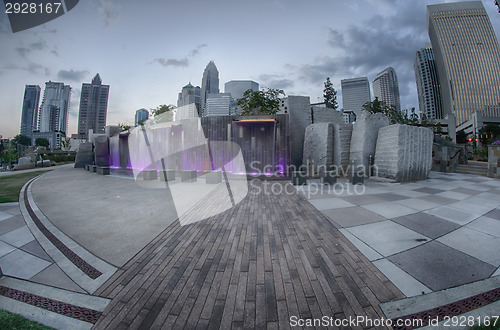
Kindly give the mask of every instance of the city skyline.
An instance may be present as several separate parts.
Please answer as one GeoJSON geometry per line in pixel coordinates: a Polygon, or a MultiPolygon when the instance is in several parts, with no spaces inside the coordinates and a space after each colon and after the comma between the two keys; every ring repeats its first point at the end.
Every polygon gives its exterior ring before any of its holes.
{"type": "MultiPolygon", "coordinates": [[[[294,1],[255,2],[251,4],[222,2],[216,7],[201,2],[189,3],[174,2],[168,5],[158,2],[150,2],[146,5],[128,1],[99,0],[80,4],[64,16],[36,28],[12,34],[5,13],[0,14],[0,40],[3,46],[0,55],[4,60],[0,68],[0,82],[4,87],[0,92],[3,102],[0,112],[0,134],[5,138],[19,134],[23,96],[25,85],[41,85],[50,80],[75,86],[72,91],[68,134],[77,132],[80,85],[99,72],[113,89],[109,100],[107,124],[133,123],[135,110],[141,108],[154,108],[161,104],[176,104],[179,90],[189,82],[196,86],[201,84],[203,69],[210,60],[215,61],[220,73],[220,84],[233,80],[255,80],[262,87],[281,88],[289,95],[310,96],[311,102],[322,101],[323,84],[326,77],[330,76],[342,108],[340,82],[344,78],[367,76],[370,81],[385,67],[393,66],[398,75],[402,108],[418,107],[418,103],[413,65],[415,51],[430,43],[426,27],[426,5],[439,3],[443,1],[379,1],[367,0],[361,3],[319,1],[311,4],[294,1]],[[201,18],[208,14],[213,15],[212,33],[205,33],[201,18]],[[166,22],[159,18],[167,12],[191,12],[189,20],[181,15],[171,15],[166,22]],[[259,16],[259,28],[247,28],[252,21],[259,16]],[[267,32],[275,30],[279,36],[279,41],[267,32]],[[84,27],[91,30],[86,36],[79,33],[84,27]],[[219,6],[225,6],[225,14],[218,10],[219,6]],[[183,31],[183,37],[178,36],[179,26],[183,31]],[[186,10],[198,5],[198,11],[186,10]],[[297,19],[305,24],[293,24],[297,19]],[[98,60],[93,54],[98,50],[98,60]]],[[[500,17],[494,4],[486,0],[484,4],[492,22],[497,39],[500,33],[500,17]]]]}

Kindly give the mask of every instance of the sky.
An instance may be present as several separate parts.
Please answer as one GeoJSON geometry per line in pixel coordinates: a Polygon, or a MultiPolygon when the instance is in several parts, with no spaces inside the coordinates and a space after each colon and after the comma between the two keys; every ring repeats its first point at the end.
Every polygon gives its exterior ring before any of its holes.
{"type": "MultiPolygon", "coordinates": [[[[133,124],[135,111],[141,108],[151,109],[161,104],[176,104],[178,94],[186,83],[200,86],[204,68],[213,59],[219,71],[220,89],[222,93],[225,81],[253,79],[263,87],[283,89],[287,95],[309,95],[312,103],[321,102],[325,78],[330,76],[342,108],[340,79],[367,76],[371,83],[377,73],[390,66],[394,68],[398,76],[402,108],[418,107],[418,103],[413,65],[415,52],[430,43],[426,27],[426,5],[444,2],[429,0],[309,0],[212,0],[170,1],[150,0],[137,1],[125,0],[81,0],[74,9],[47,23],[24,31],[13,33],[4,10],[0,12],[0,133],[5,139],[19,134],[25,84],[40,85],[42,92],[48,80],[69,84],[72,88],[68,135],[76,133],[81,87],[99,73],[104,83],[110,85],[107,125],[115,125],[119,123],[133,124]]],[[[500,16],[493,0],[483,0],[498,39],[500,35],[500,16]]]]}

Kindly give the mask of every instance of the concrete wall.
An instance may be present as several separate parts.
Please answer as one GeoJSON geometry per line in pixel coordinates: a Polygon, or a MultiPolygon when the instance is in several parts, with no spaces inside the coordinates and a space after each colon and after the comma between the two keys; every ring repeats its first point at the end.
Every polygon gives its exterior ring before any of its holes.
{"type": "Polygon", "coordinates": [[[353,126],[352,136],[350,148],[350,165],[361,166],[365,169],[366,176],[368,175],[369,163],[369,156],[374,156],[379,129],[389,125],[389,121],[387,117],[380,113],[372,114],[367,111],[363,110],[357,118],[353,126]]]}
{"type": "Polygon", "coordinates": [[[312,124],[307,127],[305,133],[303,156],[303,165],[308,166],[308,173],[318,173],[319,169],[325,169],[333,164],[333,124],[329,123],[319,123],[317,124],[312,124]]]}
{"type": "Polygon", "coordinates": [[[90,165],[94,163],[94,160],[93,145],[90,141],[85,143],[80,143],[79,149],[76,155],[74,168],[82,168],[86,165],[90,165]]]}
{"type": "Polygon", "coordinates": [[[290,117],[290,136],[291,158],[291,164],[298,168],[302,165],[303,155],[304,136],[306,127],[312,123],[310,102],[310,98],[305,96],[288,96],[285,100],[284,104],[290,117]]]}
{"type": "Polygon", "coordinates": [[[333,143],[334,154],[333,157],[333,164],[337,166],[338,172],[337,174],[342,176],[347,175],[347,171],[349,163],[350,151],[351,140],[353,128],[353,124],[335,124],[333,127],[334,132],[333,143]]]}
{"type": "Polygon", "coordinates": [[[396,124],[381,128],[378,133],[375,156],[376,176],[392,179],[401,182],[420,180],[427,179],[432,166],[432,156],[433,134],[431,129],[400,124],[396,124]]]}
{"type": "Polygon", "coordinates": [[[344,119],[342,112],[332,109],[324,107],[317,106],[313,106],[311,107],[312,117],[312,123],[314,124],[327,122],[335,124],[341,124],[345,122],[344,119]]]}

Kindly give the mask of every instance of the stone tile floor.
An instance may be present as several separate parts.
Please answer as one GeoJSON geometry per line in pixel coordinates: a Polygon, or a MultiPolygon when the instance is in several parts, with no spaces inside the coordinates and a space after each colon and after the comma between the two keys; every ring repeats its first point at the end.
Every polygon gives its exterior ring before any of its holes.
{"type": "Polygon", "coordinates": [[[308,185],[296,188],[320,211],[371,261],[407,296],[419,295],[423,292],[435,291],[500,275],[500,257],[497,252],[500,245],[500,180],[462,174],[431,172],[428,180],[410,183],[385,183],[366,180],[364,186],[359,186],[357,190],[344,179],[340,179],[336,189],[320,187],[316,180],[309,180],[308,185]]]}
{"type": "Polygon", "coordinates": [[[4,274],[15,277],[65,289],[78,292],[84,292],[81,288],[72,281],[53,261],[36,240],[28,228],[19,209],[19,203],[4,203],[0,205],[0,265],[4,274]]]}

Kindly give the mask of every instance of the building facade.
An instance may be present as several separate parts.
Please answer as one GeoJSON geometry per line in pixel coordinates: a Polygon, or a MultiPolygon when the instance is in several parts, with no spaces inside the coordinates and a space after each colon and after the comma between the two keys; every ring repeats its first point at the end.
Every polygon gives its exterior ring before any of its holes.
{"type": "Polygon", "coordinates": [[[242,98],[245,92],[248,90],[258,91],[259,89],[259,84],[256,82],[249,80],[232,80],[226,83],[225,84],[225,93],[230,93],[233,99],[237,101],[237,100],[242,98]]]}
{"type": "Polygon", "coordinates": [[[427,6],[427,26],[434,54],[440,80],[443,108],[443,115],[452,114],[456,116],[457,126],[471,120],[473,113],[480,112],[487,117],[500,117],[500,48],[492,26],[488,16],[481,1],[468,1],[427,6]]]}
{"type": "Polygon", "coordinates": [[[419,109],[421,116],[424,115],[429,119],[444,119],[443,114],[440,83],[433,50],[431,46],[428,46],[417,51],[415,55],[414,69],[416,78],[417,91],[419,103],[419,109]]]}
{"type": "Polygon", "coordinates": [[[236,102],[229,93],[218,93],[216,94],[209,94],[206,101],[203,113],[203,117],[213,116],[232,115],[236,115],[238,106],[236,102]]]}
{"type": "Polygon", "coordinates": [[[109,85],[103,85],[99,74],[96,74],[91,83],[83,83],[82,86],[80,102],[78,128],[78,134],[80,139],[88,139],[89,130],[92,129],[94,133],[100,134],[104,133],[104,127],[106,126],[107,110],[109,91],[109,85]]]}
{"type": "Polygon", "coordinates": [[[137,110],[135,114],[135,116],[134,125],[137,126],[145,121],[149,119],[149,111],[146,109],[142,108],[138,110],[137,110]]]}
{"type": "Polygon", "coordinates": [[[370,88],[369,82],[367,77],[360,77],[358,78],[345,79],[341,80],[341,86],[342,96],[343,110],[347,112],[351,112],[358,113],[362,110],[364,104],[371,101],[370,88]]]}
{"type": "Polygon", "coordinates": [[[209,94],[219,94],[219,73],[217,68],[214,62],[210,61],[206,67],[204,71],[202,79],[201,94],[200,105],[203,112],[204,110],[205,104],[209,94]]]}
{"type": "MultiPolygon", "coordinates": [[[[52,133],[50,139],[51,143],[50,148],[53,149],[61,147],[60,143],[61,137],[65,137],[67,132],[68,118],[70,105],[71,87],[63,83],[50,81],[45,83],[45,88],[42,102],[39,111],[37,132],[42,133],[52,133]],[[54,140],[55,145],[51,144],[54,140]]],[[[36,138],[35,132],[32,137],[32,143],[33,145],[36,138]]]]}
{"type": "Polygon", "coordinates": [[[190,119],[197,118],[199,117],[198,110],[198,106],[194,103],[191,103],[178,107],[172,111],[174,111],[174,121],[179,121],[185,119],[190,119]]]}
{"type": "Polygon", "coordinates": [[[394,69],[391,67],[389,67],[377,74],[376,78],[373,80],[372,84],[374,97],[378,98],[378,100],[383,101],[389,106],[394,106],[399,112],[401,109],[399,88],[397,76],[394,69]]]}
{"type": "Polygon", "coordinates": [[[41,90],[40,86],[36,85],[26,85],[25,90],[23,102],[22,114],[21,123],[20,134],[29,137],[31,140],[33,131],[38,130],[38,110],[41,90]]]}
{"type": "Polygon", "coordinates": [[[177,107],[178,108],[191,104],[195,104],[198,114],[200,113],[201,109],[200,98],[201,100],[201,88],[198,86],[194,86],[190,83],[187,84],[187,85],[183,87],[181,92],[178,94],[177,107]]]}

